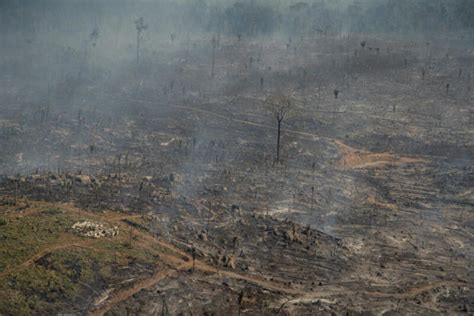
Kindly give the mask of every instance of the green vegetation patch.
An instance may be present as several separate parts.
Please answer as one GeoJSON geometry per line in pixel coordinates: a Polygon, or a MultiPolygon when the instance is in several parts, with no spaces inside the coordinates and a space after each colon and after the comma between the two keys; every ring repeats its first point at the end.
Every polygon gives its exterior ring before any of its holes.
{"type": "Polygon", "coordinates": [[[66,233],[69,228],[74,222],[74,218],[59,210],[54,210],[54,216],[47,212],[53,212],[52,208],[47,210],[22,217],[12,217],[5,221],[5,224],[0,226],[0,273],[4,271],[7,267],[11,267],[17,265],[31,257],[45,246],[58,240],[61,234],[66,233]]]}
{"type": "Polygon", "coordinates": [[[141,273],[149,273],[159,261],[159,254],[165,249],[151,244],[142,244],[138,236],[132,235],[132,245],[125,225],[121,226],[119,235],[112,238],[107,237],[98,239],[94,239],[77,236],[71,232],[71,226],[79,220],[100,218],[100,215],[91,214],[90,218],[84,218],[84,214],[67,209],[55,208],[36,209],[31,208],[24,216],[7,215],[4,224],[0,226],[0,315],[54,315],[59,312],[78,313],[102,292],[113,284],[117,289],[124,279],[130,278],[125,267],[139,266],[141,273]],[[65,248],[61,247],[63,241],[65,248]]]}

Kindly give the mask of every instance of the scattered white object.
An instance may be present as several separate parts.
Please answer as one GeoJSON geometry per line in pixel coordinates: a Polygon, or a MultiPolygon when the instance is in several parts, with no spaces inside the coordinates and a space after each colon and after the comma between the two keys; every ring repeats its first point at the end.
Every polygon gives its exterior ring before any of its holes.
{"type": "Polygon", "coordinates": [[[72,228],[75,232],[83,236],[88,237],[94,238],[111,237],[117,236],[119,231],[117,226],[111,227],[104,224],[91,221],[81,221],[83,222],[78,222],[73,225],[72,228]]]}

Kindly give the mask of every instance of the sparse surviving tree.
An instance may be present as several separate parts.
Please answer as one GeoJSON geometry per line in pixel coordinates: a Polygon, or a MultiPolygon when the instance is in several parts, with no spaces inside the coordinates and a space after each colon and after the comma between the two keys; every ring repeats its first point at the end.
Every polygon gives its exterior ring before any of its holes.
{"type": "Polygon", "coordinates": [[[137,65],[139,64],[140,52],[140,44],[141,36],[142,32],[146,30],[148,27],[148,25],[144,22],[144,18],[142,17],[141,17],[134,22],[136,27],[137,35],[136,51],[136,55],[137,65]]]}
{"type": "Polygon", "coordinates": [[[265,104],[271,114],[273,115],[277,122],[277,137],[276,158],[276,163],[279,164],[280,162],[281,126],[283,121],[293,109],[294,107],[291,100],[290,96],[278,95],[280,96],[271,96],[265,100],[265,104]]]}

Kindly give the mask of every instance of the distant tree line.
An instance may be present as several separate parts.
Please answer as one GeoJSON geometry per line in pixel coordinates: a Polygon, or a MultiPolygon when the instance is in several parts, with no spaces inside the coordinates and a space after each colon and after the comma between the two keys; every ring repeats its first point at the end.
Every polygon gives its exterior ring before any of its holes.
{"type": "Polygon", "coordinates": [[[48,30],[62,28],[68,28],[64,31],[74,31],[86,25],[89,29],[91,17],[96,21],[106,22],[109,17],[120,17],[133,19],[142,16],[150,23],[151,31],[168,32],[209,31],[233,35],[250,36],[280,32],[292,34],[324,34],[344,31],[367,32],[424,32],[457,30],[461,28],[474,28],[474,0],[379,0],[375,1],[363,0],[346,1],[344,5],[335,5],[336,0],[279,1],[261,0],[229,0],[225,1],[197,0],[169,0],[143,1],[121,0],[79,0],[75,1],[53,0],[11,0],[0,2],[0,31],[11,31],[34,32],[42,28],[48,30]]]}
{"type": "Polygon", "coordinates": [[[406,31],[423,32],[449,30],[456,30],[462,28],[470,28],[474,27],[474,1],[470,0],[382,0],[375,1],[370,5],[364,5],[364,1],[356,1],[347,8],[347,17],[351,24],[350,30],[355,31],[368,32],[372,31],[393,32],[408,32],[406,31]]]}

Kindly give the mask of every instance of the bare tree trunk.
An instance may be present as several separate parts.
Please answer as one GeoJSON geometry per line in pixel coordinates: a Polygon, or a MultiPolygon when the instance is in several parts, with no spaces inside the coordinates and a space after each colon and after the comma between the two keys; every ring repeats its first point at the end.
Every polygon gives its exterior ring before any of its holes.
{"type": "Polygon", "coordinates": [[[19,182],[19,180],[16,180],[15,182],[14,197],[14,205],[17,205],[18,199],[19,182]]]}
{"type": "Polygon", "coordinates": [[[278,125],[277,142],[277,156],[276,161],[278,165],[280,162],[280,148],[281,130],[281,126],[282,120],[280,119],[278,119],[278,125]]]}
{"type": "Polygon", "coordinates": [[[194,245],[191,250],[192,250],[192,270],[193,274],[195,270],[195,266],[196,252],[196,248],[195,250],[194,245]]]}
{"type": "Polygon", "coordinates": [[[140,36],[140,32],[137,32],[137,39],[136,52],[136,56],[137,66],[139,63],[139,52],[140,36]]]}
{"type": "Polygon", "coordinates": [[[212,59],[211,72],[211,76],[213,79],[215,75],[214,71],[215,63],[215,45],[216,45],[214,40],[213,39],[212,48],[212,59]]]}
{"type": "Polygon", "coordinates": [[[164,297],[163,298],[162,311],[161,315],[164,316],[170,315],[169,314],[169,312],[167,304],[164,297]]]}
{"type": "Polygon", "coordinates": [[[115,43],[116,49],[118,49],[119,45],[118,46],[119,40],[119,35],[121,24],[121,18],[119,18],[118,24],[116,29],[116,33],[115,36],[116,34],[115,43]]]}

